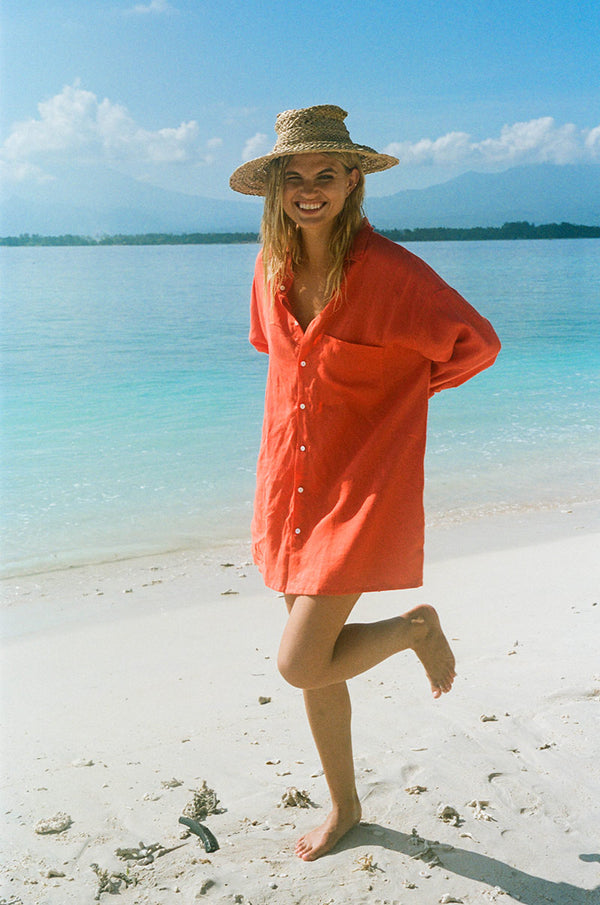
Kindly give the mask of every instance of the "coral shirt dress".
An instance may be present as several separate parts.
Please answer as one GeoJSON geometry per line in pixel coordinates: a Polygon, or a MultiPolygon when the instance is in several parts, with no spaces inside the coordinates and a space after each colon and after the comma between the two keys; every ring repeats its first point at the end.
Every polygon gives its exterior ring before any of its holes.
{"type": "Polygon", "coordinates": [[[423,490],[428,400],[433,393],[462,383],[492,364],[501,346],[491,325],[421,259],[379,234],[365,221],[357,234],[347,268],[341,301],[330,302],[304,332],[291,312],[288,295],[293,275],[276,289],[274,303],[265,292],[261,253],[257,260],[252,291],[250,340],[256,349],[269,355],[262,439],[257,468],[257,482],[252,530],[253,557],[268,587],[287,594],[332,595],[415,587],[422,585],[424,530],[423,490]]]}

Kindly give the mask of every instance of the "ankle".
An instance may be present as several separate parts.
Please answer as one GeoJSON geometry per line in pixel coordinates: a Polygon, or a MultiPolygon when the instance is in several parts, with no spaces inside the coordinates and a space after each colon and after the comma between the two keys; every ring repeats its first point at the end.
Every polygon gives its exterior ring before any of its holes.
{"type": "Polygon", "coordinates": [[[432,629],[431,620],[429,613],[430,607],[424,605],[415,608],[407,613],[402,617],[408,625],[408,630],[409,646],[413,649],[424,641],[430,634],[432,629]]]}
{"type": "Polygon", "coordinates": [[[362,811],[360,801],[356,792],[352,796],[341,799],[332,799],[332,804],[331,813],[336,818],[347,818],[345,817],[360,818],[362,811]]]}

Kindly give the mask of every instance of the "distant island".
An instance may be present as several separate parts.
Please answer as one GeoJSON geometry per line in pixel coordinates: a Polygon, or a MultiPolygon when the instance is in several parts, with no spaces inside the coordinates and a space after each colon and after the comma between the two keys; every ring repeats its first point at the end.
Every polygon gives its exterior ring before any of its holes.
{"type": "MultiPolygon", "coordinates": [[[[587,226],[563,222],[538,225],[525,221],[504,223],[501,227],[479,227],[465,228],[427,227],[411,229],[398,229],[378,230],[384,235],[396,242],[508,240],[518,240],[600,238],[600,226],[587,226]]],[[[182,234],[158,233],[104,236],[97,238],[74,235],[44,236],[26,233],[15,237],[0,237],[0,246],[97,246],[120,245],[185,245],[208,244],[242,244],[257,243],[259,239],[258,233],[242,232],[224,233],[186,233],[182,234]]]]}

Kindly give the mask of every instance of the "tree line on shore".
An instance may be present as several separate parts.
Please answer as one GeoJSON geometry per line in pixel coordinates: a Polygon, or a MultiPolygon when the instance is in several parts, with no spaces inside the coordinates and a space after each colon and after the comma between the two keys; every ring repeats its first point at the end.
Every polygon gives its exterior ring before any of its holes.
{"type": "MultiPolygon", "coordinates": [[[[429,227],[410,229],[378,230],[384,235],[396,242],[435,241],[461,241],[535,239],[600,238],[600,226],[590,226],[571,224],[566,222],[535,225],[527,221],[507,222],[500,227],[475,227],[469,228],[429,227]]],[[[0,246],[98,246],[121,245],[183,245],[206,244],[240,244],[257,243],[259,239],[258,233],[246,232],[232,233],[187,233],[183,234],[155,233],[132,235],[119,234],[110,236],[93,237],[74,235],[45,236],[25,233],[18,236],[0,237],[0,246]]]]}

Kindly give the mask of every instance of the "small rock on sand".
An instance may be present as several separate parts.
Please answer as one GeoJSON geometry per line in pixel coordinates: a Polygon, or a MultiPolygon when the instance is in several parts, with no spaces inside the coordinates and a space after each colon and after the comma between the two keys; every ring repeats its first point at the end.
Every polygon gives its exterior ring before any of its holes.
{"type": "Polygon", "coordinates": [[[198,899],[205,896],[214,885],[215,887],[215,881],[210,878],[201,878],[200,885],[196,893],[195,898],[198,899]]]}
{"type": "Polygon", "coordinates": [[[460,814],[452,807],[448,805],[440,805],[437,812],[437,817],[443,821],[451,824],[459,827],[461,820],[460,814]]]}

